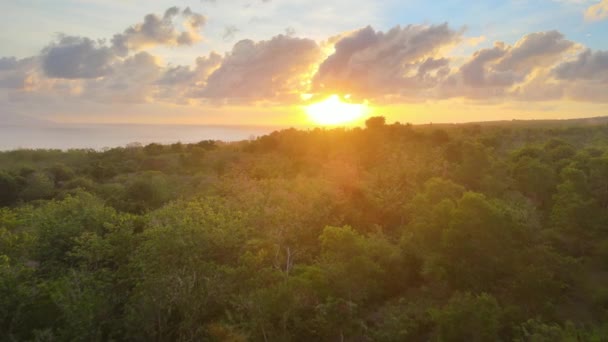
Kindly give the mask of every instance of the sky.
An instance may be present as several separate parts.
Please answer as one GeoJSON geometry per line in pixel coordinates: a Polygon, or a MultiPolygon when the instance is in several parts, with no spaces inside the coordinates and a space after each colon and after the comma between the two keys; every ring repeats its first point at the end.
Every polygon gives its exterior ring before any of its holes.
{"type": "Polygon", "coordinates": [[[608,115],[608,0],[461,0],[434,1],[404,0],[79,0],[2,0],[0,10],[8,18],[0,22],[0,122],[29,124],[39,122],[255,125],[308,125],[305,107],[335,94],[347,102],[367,105],[367,115],[383,115],[390,121],[420,123],[528,119],[559,119],[608,115]]]}

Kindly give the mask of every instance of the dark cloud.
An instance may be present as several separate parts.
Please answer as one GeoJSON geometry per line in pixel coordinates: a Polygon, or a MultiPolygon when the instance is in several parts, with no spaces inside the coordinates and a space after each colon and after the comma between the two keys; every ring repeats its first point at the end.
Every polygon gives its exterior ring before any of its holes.
{"type": "Polygon", "coordinates": [[[608,102],[608,51],[594,51],[587,48],[577,56],[575,60],[564,61],[551,70],[551,75],[555,78],[553,82],[547,82],[545,87],[558,85],[561,89],[564,97],[575,101],[598,102],[608,102]]]}
{"type": "Polygon", "coordinates": [[[285,30],[285,35],[288,36],[295,36],[296,34],[296,30],[292,27],[287,27],[285,30]]]}
{"type": "Polygon", "coordinates": [[[543,72],[549,69],[564,58],[567,52],[575,47],[574,43],[565,39],[563,35],[556,31],[548,31],[528,34],[523,37],[513,46],[509,46],[501,42],[497,42],[493,48],[482,49],[476,52],[454,73],[449,76],[441,85],[439,92],[443,97],[463,96],[476,99],[485,98],[508,97],[516,96],[523,99],[543,99],[552,98],[562,93],[560,89],[548,84],[549,80],[543,72]],[[537,89],[547,84],[546,89],[537,89]],[[538,75],[532,79],[535,71],[538,75]]]}
{"type": "Polygon", "coordinates": [[[171,67],[167,67],[167,68],[161,77],[158,81],[158,85],[176,86],[175,85],[193,82],[195,76],[195,72],[188,66],[183,66],[179,66],[171,67]]]}
{"type": "MultiPolygon", "coordinates": [[[[162,45],[190,45],[201,39],[200,30],[206,22],[206,18],[202,15],[194,12],[188,8],[181,10],[176,7],[171,7],[165,11],[163,16],[152,14],[145,16],[144,21],[127,29],[123,33],[114,35],[111,47],[106,46],[103,42],[95,41],[85,37],[61,36],[42,51],[41,58],[42,68],[47,76],[53,78],[78,79],[85,79],[102,77],[110,74],[113,70],[113,64],[119,62],[121,57],[126,57],[130,51],[137,51],[147,46],[162,45]],[[176,30],[175,23],[177,17],[182,17],[185,31],[176,30]]],[[[13,61],[7,60],[1,63],[9,65],[13,61]]]]}
{"type": "Polygon", "coordinates": [[[225,41],[229,41],[235,38],[236,34],[240,31],[237,27],[233,25],[229,25],[224,28],[224,31],[222,35],[222,39],[225,41]]]}
{"type": "Polygon", "coordinates": [[[564,52],[574,46],[573,42],[564,39],[563,35],[556,31],[549,31],[529,34],[520,39],[513,47],[507,46],[503,43],[498,43],[491,49],[484,49],[475,53],[471,60],[464,64],[461,68],[462,77],[466,86],[479,87],[508,87],[525,79],[531,71],[537,68],[545,68],[550,66],[562,57],[564,52]]]}
{"type": "Polygon", "coordinates": [[[209,75],[215,71],[222,64],[222,56],[217,53],[213,52],[208,56],[198,57],[194,68],[187,66],[183,66],[167,67],[158,81],[159,90],[157,97],[166,101],[172,102],[183,103],[187,102],[188,98],[200,96],[200,93],[205,86],[209,75]]]}
{"type": "Polygon", "coordinates": [[[68,36],[62,36],[55,42],[44,48],[41,55],[42,67],[47,77],[56,78],[76,79],[81,78],[95,78],[104,76],[112,71],[112,63],[115,59],[115,55],[111,49],[100,44],[88,38],[68,36]]]}
{"type": "Polygon", "coordinates": [[[495,62],[506,55],[506,51],[504,44],[500,43],[490,49],[483,49],[474,53],[473,57],[460,68],[461,75],[465,85],[473,87],[482,87],[495,86],[502,87],[511,85],[515,81],[514,77],[511,73],[498,71],[491,69],[493,68],[488,65],[495,62]]]}
{"type": "Polygon", "coordinates": [[[404,27],[397,26],[385,33],[368,27],[357,31],[338,40],[335,45],[335,52],[322,63],[314,79],[314,91],[358,94],[370,96],[400,93],[409,87],[430,87],[435,83],[429,72],[447,64],[445,58],[433,59],[440,49],[455,42],[460,38],[461,32],[451,30],[447,24],[432,26],[411,25],[404,27]]]}
{"type": "Polygon", "coordinates": [[[193,85],[197,83],[204,82],[211,73],[219,67],[222,61],[222,56],[217,53],[213,52],[208,56],[200,57],[196,58],[196,65],[194,69],[188,66],[183,66],[167,67],[163,75],[159,81],[159,84],[175,86],[173,85],[186,84],[193,85]]]}
{"type": "Polygon", "coordinates": [[[9,70],[15,68],[18,64],[18,60],[14,57],[4,57],[0,58],[0,70],[9,70]]]}
{"type": "Polygon", "coordinates": [[[577,60],[562,63],[554,69],[554,73],[557,78],[563,80],[575,80],[579,79],[590,80],[599,80],[608,81],[608,51],[593,51],[588,49],[578,55],[577,60]]]}
{"type": "Polygon", "coordinates": [[[144,21],[128,28],[122,33],[114,35],[112,39],[112,45],[118,55],[124,56],[130,51],[136,51],[148,46],[161,45],[190,45],[202,39],[200,31],[206,23],[206,17],[187,8],[182,11],[176,7],[172,7],[167,9],[162,17],[155,14],[149,14],[144,17],[144,21]],[[180,31],[176,28],[175,21],[180,15],[183,19],[183,23],[185,27],[185,31],[180,31]]]}
{"type": "Polygon", "coordinates": [[[418,69],[418,75],[420,76],[424,76],[428,74],[429,72],[445,67],[449,65],[449,60],[445,58],[440,58],[436,59],[432,57],[428,57],[425,61],[421,63],[418,69]]]}
{"type": "Polygon", "coordinates": [[[21,90],[30,88],[34,85],[35,79],[35,73],[36,63],[35,58],[18,59],[14,57],[2,57],[0,60],[0,88],[3,88],[21,90]]]}
{"type": "MultiPolygon", "coordinates": [[[[146,16],[144,23],[133,26],[121,34],[115,36],[111,46],[105,45],[103,41],[95,41],[89,38],[62,35],[42,50],[41,55],[20,61],[13,57],[0,58],[0,88],[8,88],[16,90],[27,90],[31,93],[26,98],[32,98],[46,99],[55,97],[78,98],[106,102],[146,102],[166,92],[170,84],[180,90],[172,93],[179,94],[197,85],[202,86],[210,73],[216,68],[222,58],[217,54],[211,54],[209,58],[198,58],[196,67],[192,70],[186,67],[162,67],[158,65],[157,58],[148,53],[142,52],[129,56],[127,52],[136,50],[144,46],[159,44],[181,45],[190,44],[200,38],[197,30],[205,24],[205,17],[192,11],[188,8],[181,10],[176,7],[167,9],[162,17],[153,15],[146,16]],[[177,31],[172,24],[178,16],[182,18],[185,31],[177,31]]],[[[16,99],[25,98],[14,91],[10,95],[16,99]]]]}
{"type": "Polygon", "coordinates": [[[140,52],[119,62],[115,63],[113,73],[105,77],[87,81],[84,86],[84,92],[80,95],[84,98],[106,102],[145,102],[152,99],[156,88],[155,84],[161,75],[162,69],[158,64],[156,57],[146,52],[140,52]]]}
{"type": "Polygon", "coordinates": [[[564,52],[570,49],[575,45],[572,41],[566,40],[561,32],[555,31],[548,31],[528,34],[516,43],[514,47],[507,49],[505,56],[500,61],[496,66],[496,70],[501,71],[513,71],[525,73],[539,66],[546,66],[551,64],[562,58],[564,52]]]}
{"type": "Polygon", "coordinates": [[[225,99],[237,101],[274,100],[280,101],[286,98],[297,96],[308,88],[306,83],[314,67],[321,57],[321,50],[314,40],[297,38],[280,35],[266,41],[255,42],[251,40],[243,40],[236,43],[231,52],[226,55],[220,67],[210,75],[207,81],[207,85],[201,93],[203,97],[214,99],[225,99]]]}

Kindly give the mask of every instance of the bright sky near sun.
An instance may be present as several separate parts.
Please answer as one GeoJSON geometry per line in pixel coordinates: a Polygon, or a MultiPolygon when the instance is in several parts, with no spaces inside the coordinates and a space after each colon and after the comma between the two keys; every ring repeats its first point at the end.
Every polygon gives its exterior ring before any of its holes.
{"type": "Polygon", "coordinates": [[[29,122],[39,120],[74,122],[169,123],[197,123],[253,125],[359,124],[367,115],[385,115],[389,121],[414,123],[588,117],[608,114],[608,0],[520,0],[500,1],[452,0],[436,2],[412,0],[156,0],[54,0],[0,1],[0,10],[6,17],[0,24],[0,122],[29,122]]]}

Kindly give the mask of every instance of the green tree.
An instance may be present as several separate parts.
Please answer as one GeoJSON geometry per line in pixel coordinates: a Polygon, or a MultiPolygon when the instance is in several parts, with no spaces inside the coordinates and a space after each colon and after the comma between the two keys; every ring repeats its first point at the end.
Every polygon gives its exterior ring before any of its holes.
{"type": "Polygon", "coordinates": [[[212,322],[222,314],[229,299],[226,293],[232,287],[228,275],[238,259],[238,252],[244,245],[248,230],[244,223],[242,214],[224,206],[222,202],[213,198],[205,198],[198,200],[174,203],[152,214],[149,219],[150,225],[142,234],[142,240],[140,245],[130,258],[129,267],[136,284],[127,307],[128,334],[134,338],[139,337],[158,340],[200,340],[208,337],[208,332],[203,322],[212,322]]]}
{"type": "Polygon", "coordinates": [[[541,206],[546,205],[550,202],[552,196],[556,185],[556,176],[553,169],[538,159],[534,159],[526,156],[519,159],[513,166],[512,173],[517,189],[525,195],[532,199],[541,206]]]}
{"type": "Polygon", "coordinates": [[[135,213],[142,213],[159,207],[172,198],[172,192],[166,176],[160,172],[150,171],[140,175],[126,186],[125,191],[124,206],[126,210],[135,213]]]}
{"type": "Polygon", "coordinates": [[[501,327],[501,321],[503,314],[503,310],[494,297],[485,293],[478,295],[473,295],[469,293],[460,294],[456,293],[445,306],[439,309],[434,309],[430,311],[431,316],[436,326],[433,338],[436,341],[491,341],[496,341],[500,340],[499,334],[501,327]]]}
{"type": "Polygon", "coordinates": [[[19,185],[16,179],[10,174],[4,171],[0,171],[0,206],[8,206],[14,204],[18,198],[19,192],[19,185]]]}
{"type": "Polygon", "coordinates": [[[559,245],[567,250],[571,255],[580,256],[588,254],[592,245],[596,230],[606,221],[606,216],[601,209],[597,206],[595,201],[590,194],[590,190],[585,173],[577,169],[571,168],[565,168],[561,173],[562,183],[557,186],[557,191],[554,197],[554,204],[551,211],[551,222],[556,234],[554,235],[559,245]]]}
{"type": "Polygon", "coordinates": [[[55,189],[53,180],[45,173],[41,172],[35,172],[26,177],[26,183],[20,194],[20,196],[23,200],[28,201],[34,200],[47,199],[51,198],[54,194],[55,189]]]}
{"type": "Polygon", "coordinates": [[[85,232],[95,232],[102,234],[106,229],[106,225],[116,220],[116,212],[111,208],[106,207],[102,201],[90,194],[81,192],[74,196],[69,195],[61,201],[49,201],[39,208],[33,209],[30,215],[28,224],[34,232],[36,238],[32,256],[40,263],[41,271],[60,274],[75,262],[70,254],[76,243],[75,239],[85,232]]]}
{"type": "Polygon", "coordinates": [[[385,117],[381,116],[377,116],[369,118],[365,122],[366,128],[369,129],[376,129],[384,127],[386,123],[386,121],[385,117]]]}

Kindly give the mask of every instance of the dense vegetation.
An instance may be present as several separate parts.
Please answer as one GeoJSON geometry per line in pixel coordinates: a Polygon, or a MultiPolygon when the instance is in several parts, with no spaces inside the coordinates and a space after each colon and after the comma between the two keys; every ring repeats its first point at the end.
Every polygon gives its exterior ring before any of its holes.
{"type": "Polygon", "coordinates": [[[559,125],[517,124],[426,126],[387,124],[379,117],[368,120],[366,128],[299,131],[293,128],[244,142],[130,146],[99,151],[18,150],[0,153],[0,340],[7,341],[427,341],[606,341],[608,327],[608,124],[583,125],[575,123],[559,125]]]}

